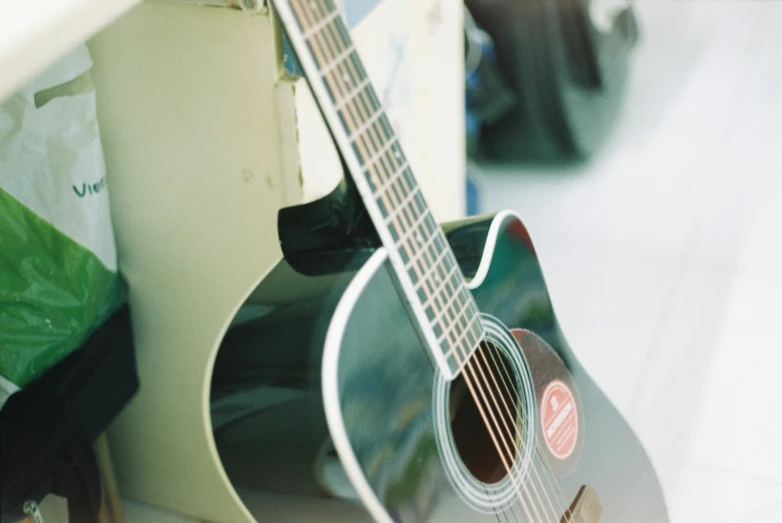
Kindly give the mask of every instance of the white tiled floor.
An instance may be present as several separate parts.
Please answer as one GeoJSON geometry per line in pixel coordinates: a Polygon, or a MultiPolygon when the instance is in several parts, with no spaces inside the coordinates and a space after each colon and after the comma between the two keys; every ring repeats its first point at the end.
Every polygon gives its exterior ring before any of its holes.
{"type": "Polygon", "coordinates": [[[607,146],[586,166],[561,168],[480,166],[478,178],[485,210],[511,208],[519,211],[533,234],[559,314],[570,341],[593,376],[637,428],[659,469],[674,522],[782,522],[782,380],[777,376],[782,359],[782,2],[734,1],[647,1],[635,2],[643,29],[621,117],[607,146]]]}

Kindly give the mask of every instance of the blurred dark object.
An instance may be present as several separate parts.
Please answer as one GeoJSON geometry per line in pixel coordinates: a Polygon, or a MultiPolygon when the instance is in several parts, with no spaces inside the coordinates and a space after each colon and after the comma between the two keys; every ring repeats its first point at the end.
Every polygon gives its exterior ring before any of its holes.
{"type": "MultiPolygon", "coordinates": [[[[482,122],[476,155],[480,158],[497,161],[572,159],[587,158],[598,149],[612,126],[623,94],[632,49],[638,38],[639,29],[632,6],[628,3],[602,17],[601,23],[596,23],[590,12],[590,0],[464,0],[475,22],[493,39],[499,71],[518,99],[518,103],[498,120],[482,122]]],[[[612,7],[622,3],[611,2],[612,7]]]]}
{"type": "Polygon", "coordinates": [[[498,68],[496,55],[493,42],[490,36],[477,26],[466,8],[464,15],[465,57],[465,85],[467,153],[473,156],[477,151],[482,126],[494,124],[511,111],[518,102],[516,94],[504,80],[498,68]]]}
{"type": "Polygon", "coordinates": [[[0,523],[19,522],[32,513],[47,495],[52,494],[67,498],[70,523],[97,523],[102,501],[102,478],[93,447],[93,443],[131,398],[138,388],[129,309],[126,304],[90,336],[86,343],[21,390],[10,396],[0,412],[0,523]]]}

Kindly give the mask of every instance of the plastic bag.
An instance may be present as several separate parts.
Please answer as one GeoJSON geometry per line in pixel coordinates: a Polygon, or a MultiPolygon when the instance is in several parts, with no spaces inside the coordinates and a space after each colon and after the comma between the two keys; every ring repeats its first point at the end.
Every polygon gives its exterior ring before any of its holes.
{"type": "Polygon", "coordinates": [[[110,216],[105,164],[96,115],[95,89],[89,73],[92,63],[87,47],[82,44],[10,97],[0,101],[0,378],[0,387],[11,393],[14,386],[23,387],[79,347],[93,331],[125,302],[127,288],[117,272],[116,249],[110,216]]]}

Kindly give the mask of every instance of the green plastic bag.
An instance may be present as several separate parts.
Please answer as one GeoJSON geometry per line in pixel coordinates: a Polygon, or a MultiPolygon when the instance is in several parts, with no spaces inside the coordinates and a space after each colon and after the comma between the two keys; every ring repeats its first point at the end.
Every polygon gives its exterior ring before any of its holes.
{"type": "Polygon", "coordinates": [[[95,90],[89,73],[92,63],[86,46],[81,45],[7,99],[0,101],[0,389],[23,387],[79,347],[126,299],[126,287],[117,272],[116,248],[110,216],[105,164],[96,115],[95,90]]]}

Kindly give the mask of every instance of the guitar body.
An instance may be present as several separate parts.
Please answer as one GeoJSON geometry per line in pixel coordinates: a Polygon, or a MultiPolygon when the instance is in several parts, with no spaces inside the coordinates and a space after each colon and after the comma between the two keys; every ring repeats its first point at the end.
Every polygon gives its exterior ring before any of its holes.
{"type": "MultiPolygon", "coordinates": [[[[442,226],[495,344],[494,359],[513,391],[505,397],[514,412],[525,414],[520,428],[512,436],[517,443],[512,474],[499,472],[498,455],[480,432],[480,415],[469,400],[459,400],[456,382],[444,381],[429,357],[396,283],[384,247],[357,249],[349,270],[304,276],[283,259],[247,297],[225,337],[217,357],[212,382],[212,420],[217,448],[229,479],[257,521],[386,521],[427,522],[560,521],[569,508],[568,521],[634,523],[667,521],[666,507],[656,474],[637,437],[580,364],[560,331],[530,237],[518,216],[507,212],[442,226]]],[[[309,253],[311,266],[318,253],[309,253]]]]}

